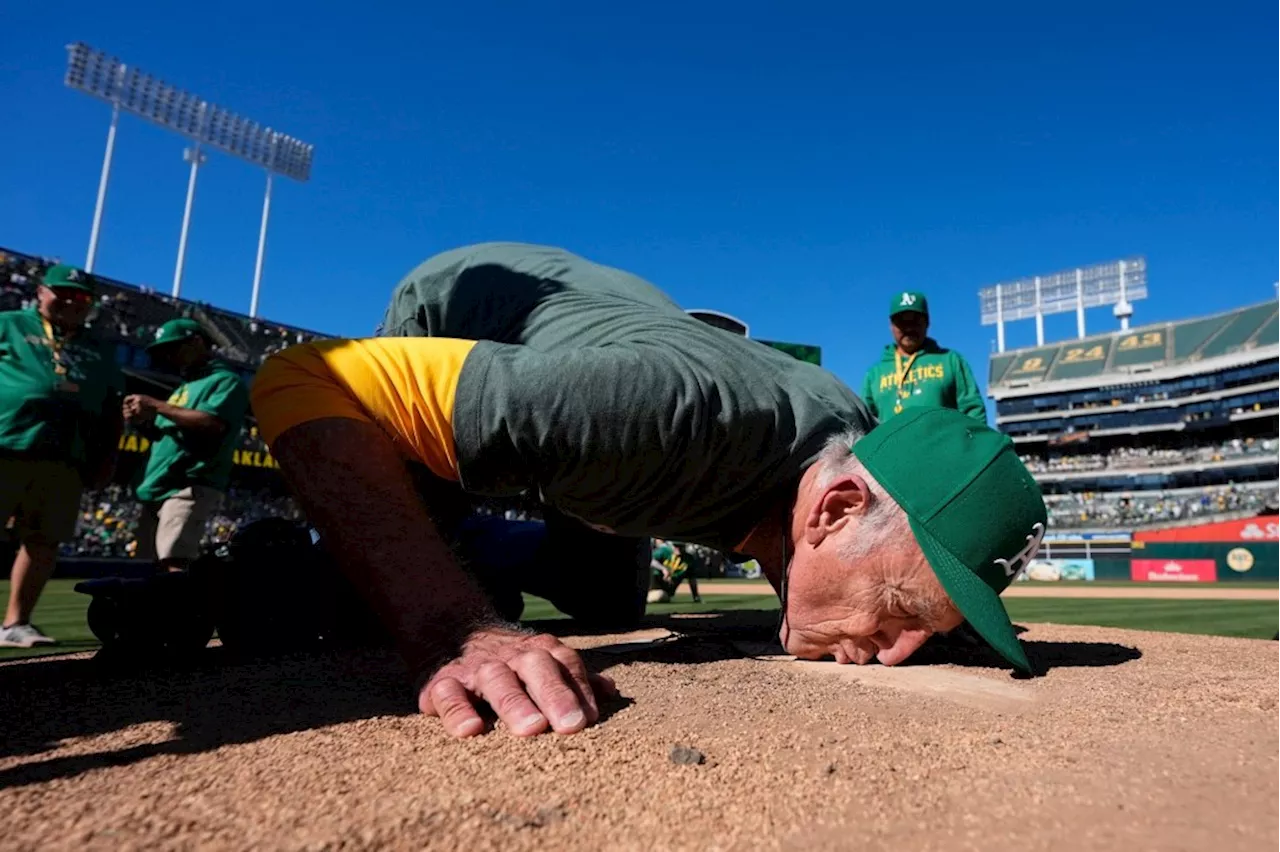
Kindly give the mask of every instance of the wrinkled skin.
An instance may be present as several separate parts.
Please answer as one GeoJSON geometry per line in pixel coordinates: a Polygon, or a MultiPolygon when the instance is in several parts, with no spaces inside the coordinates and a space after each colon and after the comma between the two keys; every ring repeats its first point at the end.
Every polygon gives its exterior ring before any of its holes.
{"type": "Polygon", "coordinates": [[[855,474],[843,476],[822,489],[817,483],[816,464],[802,482],[791,524],[796,555],[790,560],[785,617],[779,636],[787,652],[804,659],[834,658],[837,662],[863,664],[876,660],[885,665],[899,665],[936,633],[956,629],[964,619],[943,590],[907,527],[897,542],[851,560],[841,554],[841,545],[859,536],[875,498],[866,477],[855,474]]]}

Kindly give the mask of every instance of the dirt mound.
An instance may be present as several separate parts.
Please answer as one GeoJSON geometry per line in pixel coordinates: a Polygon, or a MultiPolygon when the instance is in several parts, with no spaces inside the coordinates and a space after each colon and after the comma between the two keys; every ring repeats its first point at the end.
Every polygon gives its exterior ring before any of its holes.
{"type": "Polygon", "coordinates": [[[798,663],[776,656],[768,614],[656,620],[648,632],[574,639],[623,691],[601,725],[576,736],[517,740],[500,731],[465,743],[446,739],[435,720],[415,715],[395,658],[375,651],[236,664],[212,650],[200,668],[132,675],[104,672],[88,658],[65,658],[0,666],[0,827],[8,849],[175,847],[253,848],[664,849],[1275,849],[1277,844],[1277,645],[1269,642],[1067,627],[1033,627],[1023,636],[1042,677],[1017,680],[981,648],[941,644],[922,653],[927,664],[893,669],[798,663]]]}

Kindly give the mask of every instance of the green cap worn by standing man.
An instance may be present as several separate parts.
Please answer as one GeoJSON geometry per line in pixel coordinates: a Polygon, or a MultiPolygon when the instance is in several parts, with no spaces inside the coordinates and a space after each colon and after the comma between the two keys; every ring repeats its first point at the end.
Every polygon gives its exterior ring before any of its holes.
{"type": "Polygon", "coordinates": [[[150,351],[162,346],[187,340],[197,337],[203,337],[208,339],[208,334],[197,320],[186,318],[180,318],[166,322],[157,330],[155,339],[145,347],[150,351]]]}
{"type": "Polygon", "coordinates": [[[986,423],[986,408],[970,366],[959,353],[939,346],[927,333],[929,322],[928,301],[922,292],[905,291],[894,295],[890,301],[890,324],[894,342],[886,346],[879,361],[869,369],[864,380],[861,395],[878,419],[883,421],[908,409],[923,407],[938,407],[955,409],[980,422],[986,423]]]}

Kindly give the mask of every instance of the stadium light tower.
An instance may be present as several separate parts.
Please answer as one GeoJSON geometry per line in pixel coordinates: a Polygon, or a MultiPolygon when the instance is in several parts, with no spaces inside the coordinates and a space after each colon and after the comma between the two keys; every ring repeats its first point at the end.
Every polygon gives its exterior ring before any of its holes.
{"type": "Polygon", "coordinates": [[[95,261],[120,112],[131,113],[191,140],[192,146],[184,150],[184,159],[191,164],[172,293],[179,297],[198,168],[206,161],[200,146],[213,148],[265,169],[267,178],[251,298],[250,317],[257,314],[273,177],[277,174],[303,182],[309,179],[314,147],[299,140],[253,122],[167,84],[80,42],[68,46],[68,60],[65,83],[68,87],[112,104],[112,112],[85,268],[92,273],[95,261]]]}
{"type": "Polygon", "coordinates": [[[1133,311],[1131,302],[1147,297],[1147,273],[1145,257],[1137,257],[993,285],[980,290],[981,325],[997,325],[997,352],[1005,352],[1004,323],[1034,317],[1036,321],[1037,346],[1044,345],[1043,316],[1076,311],[1078,338],[1085,338],[1085,308],[1114,304],[1114,314],[1120,320],[1122,329],[1127,330],[1133,311]]]}

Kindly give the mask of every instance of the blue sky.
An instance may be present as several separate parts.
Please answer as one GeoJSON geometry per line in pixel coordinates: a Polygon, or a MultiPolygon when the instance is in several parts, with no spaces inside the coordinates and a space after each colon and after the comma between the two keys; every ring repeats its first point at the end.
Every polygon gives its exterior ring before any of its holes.
{"type": "MultiPolygon", "coordinates": [[[[884,304],[895,289],[923,289],[933,305],[935,337],[967,355],[982,378],[995,330],[979,326],[976,290],[983,284],[1137,254],[1148,257],[1151,298],[1136,305],[1138,323],[1184,317],[1274,297],[1277,274],[1276,6],[1259,3],[894,4],[652,3],[639,7],[570,3],[366,4],[317,3],[287,11],[265,4],[46,3],[9,4],[0,61],[0,96],[7,118],[0,140],[0,245],[80,262],[84,259],[109,115],[108,106],[62,87],[66,43],[81,40],[214,102],[316,144],[315,169],[310,183],[276,182],[261,314],[339,335],[368,334],[402,274],[438,250],[495,238],[556,244],[648,277],[688,307],[716,307],[748,320],[756,336],[821,344],[828,366],[855,386],[888,337],[884,304]]],[[[187,177],[180,139],[128,116],[121,124],[96,270],[123,280],[170,288],[187,177]]],[[[247,311],[264,177],[249,165],[215,153],[200,173],[183,295],[247,311]]],[[[1049,338],[1074,334],[1073,314],[1048,320],[1049,338]]],[[[1010,346],[1035,342],[1032,322],[1009,327],[1010,346]]],[[[1089,313],[1091,331],[1116,327],[1106,309],[1089,313]]]]}

